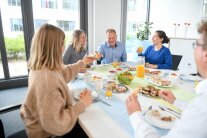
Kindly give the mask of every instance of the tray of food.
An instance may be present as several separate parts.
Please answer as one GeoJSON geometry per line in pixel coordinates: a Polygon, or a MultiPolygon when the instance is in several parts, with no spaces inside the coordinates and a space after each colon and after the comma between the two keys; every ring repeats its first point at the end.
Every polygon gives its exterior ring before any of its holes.
{"type": "Polygon", "coordinates": [[[158,89],[150,85],[143,87],[137,87],[134,92],[136,93],[140,93],[144,95],[149,97],[160,98],[159,95],[160,89],[158,89]]]}
{"type": "Polygon", "coordinates": [[[129,66],[128,69],[128,71],[136,71],[136,67],[132,66],[129,66]]]}
{"type": "Polygon", "coordinates": [[[126,87],[126,86],[122,84],[118,84],[114,81],[108,81],[104,86],[104,90],[106,87],[110,87],[111,88],[113,92],[117,93],[121,93],[126,92],[128,91],[128,87],[126,87]]]}
{"type": "Polygon", "coordinates": [[[155,70],[145,69],[145,74],[148,75],[160,75],[161,73],[161,71],[157,70],[155,70]]]}
{"type": "Polygon", "coordinates": [[[173,86],[172,81],[165,79],[164,79],[160,77],[154,76],[150,78],[148,78],[149,83],[150,83],[156,86],[161,87],[167,87],[165,88],[169,87],[172,87],[173,86]]]}

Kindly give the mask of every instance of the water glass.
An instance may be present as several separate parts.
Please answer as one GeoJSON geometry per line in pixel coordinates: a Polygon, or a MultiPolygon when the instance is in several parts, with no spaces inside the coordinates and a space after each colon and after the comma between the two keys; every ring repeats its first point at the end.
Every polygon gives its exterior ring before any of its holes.
{"type": "Polygon", "coordinates": [[[92,82],[92,74],[90,73],[85,73],[85,76],[84,74],[86,84],[91,84],[92,82]]]}
{"type": "Polygon", "coordinates": [[[110,70],[108,74],[108,79],[110,80],[114,80],[116,75],[116,71],[112,70],[110,70]]]}
{"type": "Polygon", "coordinates": [[[103,87],[103,80],[101,79],[95,79],[94,82],[94,86],[96,91],[101,91],[103,87]]]}

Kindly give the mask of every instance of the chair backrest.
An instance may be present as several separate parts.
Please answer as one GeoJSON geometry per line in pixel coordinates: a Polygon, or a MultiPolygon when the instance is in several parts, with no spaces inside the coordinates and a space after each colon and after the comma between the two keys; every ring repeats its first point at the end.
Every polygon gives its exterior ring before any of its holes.
{"type": "MultiPolygon", "coordinates": [[[[0,118],[0,138],[6,138],[4,137],[11,138],[27,138],[27,137],[26,133],[24,129],[22,130],[16,131],[18,132],[13,133],[8,136],[6,135],[9,135],[5,133],[4,127],[3,123],[5,123],[3,119],[0,118]]],[[[2,107],[0,109],[0,115],[11,112],[16,110],[20,110],[19,109],[21,106],[21,102],[20,104],[16,104],[2,107]]]]}
{"type": "Polygon", "coordinates": [[[0,136],[1,138],[5,138],[4,129],[3,124],[0,118],[0,136]]]}
{"type": "Polygon", "coordinates": [[[172,55],[172,70],[177,70],[180,62],[182,58],[182,55],[172,55]]]}

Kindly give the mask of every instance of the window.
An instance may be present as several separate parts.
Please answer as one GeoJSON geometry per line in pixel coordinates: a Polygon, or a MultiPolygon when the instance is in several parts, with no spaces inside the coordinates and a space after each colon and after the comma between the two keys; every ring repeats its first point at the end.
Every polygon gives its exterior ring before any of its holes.
{"type": "Polygon", "coordinates": [[[147,1],[149,0],[128,0],[127,2],[128,7],[127,8],[127,24],[126,29],[127,27],[126,36],[126,50],[128,59],[126,60],[132,61],[136,61],[138,57],[136,51],[138,46],[141,45],[141,41],[137,40],[137,36],[136,36],[138,29],[138,28],[141,23],[146,21],[147,13],[147,1]]]}
{"type": "MultiPolygon", "coordinates": [[[[3,29],[0,29],[0,33],[2,37],[0,39],[0,48],[1,46],[0,55],[0,89],[4,88],[12,88],[22,86],[26,86],[28,82],[27,78],[28,72],[27,59],[29,58],[30,46],[31,42],[35,29],[45,23],[49,23],[58,26],[57,21],[63,21],[60,23],[64,30],[66,38],[65,39],[67,45],[72,37],[72,33],[74,29],[80,28],[80,14],[83,14],[86,9],[82,8],[80,13],[80,4],[85,5],[85,0],[69,0],[70,5],[69,8],[74,10],[63,10],[62,5],[64,0],[3,0],[0,2],[0,23],[3,29]],[[22,5],[25,8],[21,8],[22,5]],[[16,14],[10,14],[11,12],[16,14]],[[33,12],[33,16],[29,16],[32,14],[33,12]],[[23,26],[25,29],[24,31],[23,26]],[[23,3],[20,2],[23,1],[23,3]]],[[[85,21],[85,17],[83,21],[85,21]]]]}
{"type": "Polygon", "coordinates": [[[72,33],[75,29],[79,29],[80,27],[80,13],[79,9],[80,5],[80,1],[78,0],[32,0],[34,17],[34,25],[36,30],[41,24],[47,23],[52,24],[61,28],[64,31],[66,38],[65,37],[66,42],[65,40],[66,47],[70,42],[72,37],[72,33]],[[49,9],[49,2],[57,4],[56,5],[56,7],[59,6],[59,8],[53,9],[54,10],[49,9]],[[64,4],[66,8],[67,6],[68,8],[68,10],[63,10],[64,4]],[[44,6],[45,8],[42,7],[44,6]]]}
{"type": "Polygon", "coordinates": [[[11,31],[23,31],[23,28],[22,19],[11,19],[11,31]]]}
{"type": "Polygon", "coordinates": [[[20,6],[21,5],[20,0],[8,0],[8,5],[11,6],[20,6]]]}
{"type": "MultiPolygon", "coordinates": [[[[8,66],[7,74],[10,74],[6,77],[9,78],[15,78],[21,76],[27,76],[28,74],[27,61],[26,62],[25,45],[24,40],[23,27],[22,16],[21,8],[11,7],[6,6],[2,6],[1,8],[1,12],[3,29],[4,37],[3,39],[5,43],[5,47],[6,55],[5,54],[7,60],[3,63],[7,62],[8,66]],[[8,10],[9,12],[10,10],[14,11],[15,14],[8,14],[8,10]]],[[[4,75],[3,70],[0,69],[0,76],[4,75]]],[[[6,67],[4,67],[6,65],[2,66],[5,68],[3,69],[7,69],[6,67]]],[[[1,62],[2,64],[2,60],[1,58],[1,62]]],[[[3,64],[0,66],[1,67],[3,64]]]]}
{"type": "Polygon", "coordinates": [[[49,22],[47,21],[49,20],[38,19],[34,19],[34,27],[35,29],[38,28],[45,23],[49,22]]]}
{"type": "Polygon", "coordinates": [[[135,5],[136,1],[134,0],[128,0],[128,5],[127,10],[130,11],[135,11],[135,5]]]}
{"type": "Polygon", "coordinates": [[[70,10],[77,10],[78,8],[78,2],[73,0],[63,0],[63,9],[70,10]]]}
{"type": "Polygon", "coordinates": [[[55,0],[41,0],[41,8],[48,8],[53,9],[57,9],[58,5],[57,7],[57,1],[55,0]]]}
{"type": "Polygon", "coordinates": [[[133,21],[132,22],[128,22],[128,27],[126,28],[128,28],[127,32],[136,32],[137,30],[137,23],[133,21]]]}
{"type": "Polygon", "coordinates": [[[75,21],[57,21],[58,27],[59,27],[64,31],[73,31],[75,28],[75,21]]]}
{"type": "Polygon", "coordinates": [[[3,66],[2,65],[1,52],[0,55],[0,79],[3,78],[4,78],[3,66]]]}

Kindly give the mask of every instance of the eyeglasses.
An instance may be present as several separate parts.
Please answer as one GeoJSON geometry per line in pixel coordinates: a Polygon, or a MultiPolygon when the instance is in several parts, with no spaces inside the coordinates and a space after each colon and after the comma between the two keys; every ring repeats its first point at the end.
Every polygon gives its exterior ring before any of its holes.
{"type": "Polygon", "coordinates": [[[194,49],[199,46],[204,47],[204,44],[200,44],[197,39],[196,41],[192,43],[193,49],[194,49]]]}

